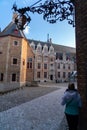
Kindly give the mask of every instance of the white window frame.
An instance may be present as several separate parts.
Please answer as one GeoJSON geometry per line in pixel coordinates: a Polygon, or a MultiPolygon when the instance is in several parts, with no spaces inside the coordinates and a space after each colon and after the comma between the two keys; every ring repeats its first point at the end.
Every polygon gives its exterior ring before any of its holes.
{"type": "Polygon", "coordinates": [[[18,65],[18,58],[14,57],[12,57],[11,61],[11,65],[19,66],[18,65]],[[13,59],[17,59],[17,64],[13,64],[13,59]]]}

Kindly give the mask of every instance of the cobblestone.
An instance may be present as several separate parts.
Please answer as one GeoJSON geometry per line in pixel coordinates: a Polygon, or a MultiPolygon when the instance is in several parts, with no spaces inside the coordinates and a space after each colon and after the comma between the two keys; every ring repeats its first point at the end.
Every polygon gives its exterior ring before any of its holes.
{"type": "Polygon", "coordinates": [[[11,108],[15,106],[17,106],[21,104],[26,102],[31,101],[31,100],[44,95],[48,93],[52,92],[60,88],[56,87],[48,87],[50,88],[46,87],[24,87],[26,88],[15,90],[17,91],[10,92],[6,94],[2,95],[0,95],[0,112],[3,111],[4,111],[11,108]]]}
{"type": "Polygon", "coordinates": [[[65,107],[61,106],[61,98],[66,88],[67,84],[64,84],[64,86],[61,84],[51,84],[49,85],[43,84],[44,87],[32,87],[27,88],[27,87],[21,90],[18,90],[7,94],[0,97],[0,103],[2,103],[0,106],[1,111],[0,114],[0,130],[65,130],[66,126],[66,121],[64,121],[64,108],[65,107]],[[3,103],[3,107],[2,105],[3,103]],[[8,105],[5,105],[6,104],[8,105]],[[12,109],[9,109],[10,108],[12,109]]]}

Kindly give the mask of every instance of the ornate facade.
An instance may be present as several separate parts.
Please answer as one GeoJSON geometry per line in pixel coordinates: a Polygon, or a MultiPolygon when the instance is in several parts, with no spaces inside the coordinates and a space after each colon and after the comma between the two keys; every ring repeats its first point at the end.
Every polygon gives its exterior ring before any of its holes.
{"type": "Polygon", "coordinates": [[[55,44],[54,45],[51,41],[47,42],[37,41],[33,40],[29,40],[30,45],[34,53],[35,57],[34,68],[35,68],[34,75],[34,80],[37,81],[49,81],[64,82],[69,80],[69,77],[71,73],[72,72],[76,70],[76,60],[75,62],[76,57],[75,48],[68,47],[55,44]]]}

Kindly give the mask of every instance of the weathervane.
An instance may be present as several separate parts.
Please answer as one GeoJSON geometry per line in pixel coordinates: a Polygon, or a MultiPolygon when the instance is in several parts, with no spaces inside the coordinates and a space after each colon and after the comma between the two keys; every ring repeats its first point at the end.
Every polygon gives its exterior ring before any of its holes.
{"type": "Polygon", "coordinates": [[[18,9],[16,4],[14,4],[12,9],[14,9],[14,11],[18,13],[17,17],[15,18],[15,22],[19,29],[23,30],[30,22],[31,21],[31,17],[29,16],[29,12],[41,14],[43,14],[43,19],[50,23],[56,23],[57,20],[61,21],[66,20],[67,20],[69,24],[70,24],[74,27],[75,26],[75,22],[74,18],[75,14],[74,7],[74,0],[47,0],[43,3],[45,4],[40,3],[43,0],[40,0],[38,1],[29,7],[30,6],[18,9]],[[39,5],[36,4],[38,4],[39,2],[39,5]]]}

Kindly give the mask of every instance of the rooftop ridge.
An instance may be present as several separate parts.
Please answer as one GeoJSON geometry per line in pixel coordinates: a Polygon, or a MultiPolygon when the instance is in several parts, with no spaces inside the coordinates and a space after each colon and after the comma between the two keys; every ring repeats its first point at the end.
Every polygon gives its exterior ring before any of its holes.
{"type": "Polygon", "coordinates": [[[23,31],[19,30],[16,25],[13,21],[11,21],[0,34],[0,37],[9,35],[12,36],[19,37],[26,38],[26,37],[23,31]]]}

